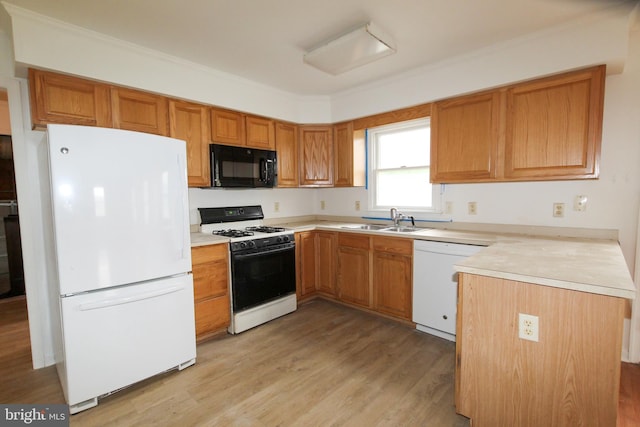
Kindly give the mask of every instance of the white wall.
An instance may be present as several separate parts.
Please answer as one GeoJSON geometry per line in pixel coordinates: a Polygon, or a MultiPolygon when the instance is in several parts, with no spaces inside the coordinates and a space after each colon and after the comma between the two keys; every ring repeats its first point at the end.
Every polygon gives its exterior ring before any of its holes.
{"type": "Polygon", "coordinates": [[[201,189],[193,188],[189,189],[190,219],[191,224],[199,224],[200,220],[197,208],[206,207],[218,207],[252,205],[262,205],[265,218],[269,219],[296,216],[312,215],[315,193],[312,189],[243,189],[239,190],[225,189],[201,189]],[[275,211],[275,203],[279,203],[279,211],[275,211]]]}

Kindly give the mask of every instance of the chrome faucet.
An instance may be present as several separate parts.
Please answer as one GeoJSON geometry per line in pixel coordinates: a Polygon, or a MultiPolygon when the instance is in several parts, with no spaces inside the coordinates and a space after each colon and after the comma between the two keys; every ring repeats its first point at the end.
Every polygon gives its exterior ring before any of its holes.
{"type": "Polygon", "coordinates": [[[390,216],[394,226],[399,228],[400,224],[400,222],[404,216],[402,213],[398,212],[397,208],[393,207],[390,210],[390,216]]]}
{"type": "Polygon", "coordinates": [[[412,226],[415,226],[414,216],[408,216],[400,212],[398,212],[397,208],[393,207],[390,210],[390,215],[391,219],[393,222],[394,227],[400,227],[400,221],[404,219],[411,219],[412,226]]]}

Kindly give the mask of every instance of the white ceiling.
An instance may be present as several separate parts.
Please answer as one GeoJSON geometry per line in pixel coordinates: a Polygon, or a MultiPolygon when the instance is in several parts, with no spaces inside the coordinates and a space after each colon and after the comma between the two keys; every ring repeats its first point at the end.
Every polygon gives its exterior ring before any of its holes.
{"type": "Polygon", "coordinates": [[[63,21],[292,93],[303,95],[329,95],[478,49],[601,13],[609,13],[612,8],[623,7],[627,10],[638,0],[189,0],[6,0],[13,4],[63,21]],[[369,21],[373,22],[393,38],[397,47],[396,54],[337,76],[328,75],[303,63],[302,57],[306,50],[350,28],[369,21]]]}

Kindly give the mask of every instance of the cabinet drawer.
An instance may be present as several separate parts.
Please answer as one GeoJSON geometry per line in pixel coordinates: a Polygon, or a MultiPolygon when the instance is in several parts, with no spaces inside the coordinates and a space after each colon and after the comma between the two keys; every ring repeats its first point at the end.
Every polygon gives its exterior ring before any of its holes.
{"type": "Polygon", "coordinates": [[[230,306],[228,296],[224,296],[210,299],[199,302],[195,304],[195,311],[196,335],[199,339],[204,334],[216,331],[227,327],[230,322],[230,306]]]}
{"type": "Polygon", "coordinates": [[[194,289],[194,299],[198,301],[205,298],[223,295],[227,293],[228,289],[228,268],[226,260],[217,260],[206,263],[193,265],[194,289]]]}
{"type": "Polygon", "coordinates": [[[217,260],[227,260],[228,254],[228,246],[225,242],[225,244],[220,244],[196,247],[191,249],[192,255],[192,263],[193,265],[206,263],[217,260]]]}
{"type": "Polygon", "coordinates": [[[339,246],[345,246],[355,248],[370,249],[370,240],[369,236],[366,236],[348,233],[339,233],[338,242],[339,246]]]}
{"type": "Polygon", "coordinates": [[[413,251],[413,239],[396,238],[378,237],[373,237],[373,247],[375,251],[388,252],[407,255],[411,255],[413,251]]]}

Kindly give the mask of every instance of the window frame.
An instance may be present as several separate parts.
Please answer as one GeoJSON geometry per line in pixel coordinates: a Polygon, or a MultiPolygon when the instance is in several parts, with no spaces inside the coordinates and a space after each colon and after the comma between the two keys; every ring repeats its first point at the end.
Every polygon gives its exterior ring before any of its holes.
{"type": "MultiPolygon", "coordinates": [[[[367,129],[366,135],[367,153],[367,186],[368,210],[372,212],[388,212],[391,207],[395,207],[400,211],[406,214],[415,213],[440,213],[440,192],[438,186],[433,184],[429,181],[431,188],[431,193],[432,205],[427,208],[419,206],[393,206],[379,205],[377,202],[377,174],[378,170],[376,161],[378,153],[376,141],[377,136],[392,131],[400,131],[425,126],[431,127],[431,121],[429,116],[416,119],[392,123],[367,129]]],[[[421,169],[426,166],[410,166],[402,169],[421,169]]],[[[430,174],[431,162],[431,158],[427,167],[430,174]]]]}

